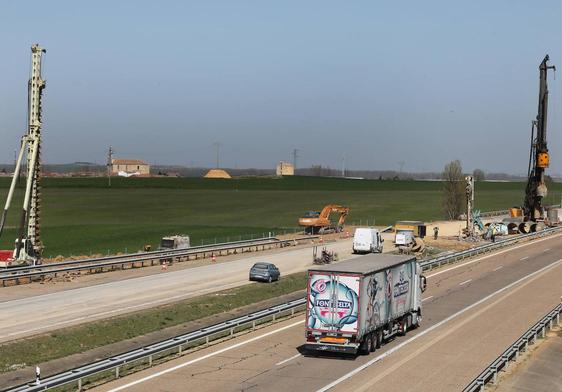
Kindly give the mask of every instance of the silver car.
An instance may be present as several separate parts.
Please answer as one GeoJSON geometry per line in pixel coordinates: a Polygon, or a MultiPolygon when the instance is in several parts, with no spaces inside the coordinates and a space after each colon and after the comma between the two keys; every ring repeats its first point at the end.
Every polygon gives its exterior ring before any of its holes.
{"type": "Polygon", "coordinates": [[[250,270],[249,275],[249,281],[265,281],[270,283],[273,281],[279,280],[280,276],[280,271],[273,263],[260,262],[253,265],[250,270]]]}

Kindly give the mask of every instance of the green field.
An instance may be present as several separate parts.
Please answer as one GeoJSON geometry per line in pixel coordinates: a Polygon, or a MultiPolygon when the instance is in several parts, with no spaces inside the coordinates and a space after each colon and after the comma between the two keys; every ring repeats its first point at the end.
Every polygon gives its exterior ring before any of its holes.
{"type": "MultiPolygon", "coordinates": [[[[434,220],[441,219],[441,182],[404,181],[351,180],[335,178],[300,177],[254,178],[225,180],[193,178],[113,178],[111,188],[107,188],[107,178],[44,178],[43,183],[43,210],[42,233],[45,249],[44,256],[91,254],[138,251],[145,244],[157,245],[161,236],[179,233],[190,234],[193,245],[260,236],[270,231],[278,232],[295,231],[298,217],[305,211],[321,209],[324,204],[337,203],[350,207],[349,223],[362,223],[375,221],[377,225],[391,224],[399,219],[434,220]]],[[[485,182],[476,184],[476,207],[484,211],[507,208],[522,202],[524,183],[497,183],[485,182]]],[[[7,229],[0,240],[1,249],[10,249],[16,236],[16,224],[21,206],[21,187],[10,211],[7,229]]],[[[554,184],[549,197],[550,203],[559,202],[562,184],[554,184]]],[[[0,178],[0,198],[4,202],[10,178],[0,178]]]]}

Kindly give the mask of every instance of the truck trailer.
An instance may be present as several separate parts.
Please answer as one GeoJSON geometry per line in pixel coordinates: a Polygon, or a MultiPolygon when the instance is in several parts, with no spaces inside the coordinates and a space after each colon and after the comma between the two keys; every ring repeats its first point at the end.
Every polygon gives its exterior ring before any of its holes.
{"type": "Polygon", "coordinates": [[[419,325],[422,317],[422,307],[421,294],[426,288],[426,279],[421,273],[422,271],[414,256],[371,254],[340,263],[318,267],[308,270],[305,348],[308,353],[331,352],[353,354],[367,354],[375,350],[387,339],[395,335],[404,335],[406,331],[419,325]]]}

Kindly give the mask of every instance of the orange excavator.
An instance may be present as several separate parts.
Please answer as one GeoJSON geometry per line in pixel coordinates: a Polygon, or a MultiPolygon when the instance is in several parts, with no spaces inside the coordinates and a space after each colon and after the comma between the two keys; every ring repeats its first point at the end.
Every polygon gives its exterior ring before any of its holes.
{"type": "Polygon", "coordinates": [[[333,232],[341,232],[350,208],[338,205],[331,204],[324,207],[321,212],[309,211],[303,216],[299,218],[299,225],[304,227],[306,233],[313,234],[325,234],[333,232]],[[330,213],[340,213],[339,221],[335,225],[330,219],[330,213]]]}

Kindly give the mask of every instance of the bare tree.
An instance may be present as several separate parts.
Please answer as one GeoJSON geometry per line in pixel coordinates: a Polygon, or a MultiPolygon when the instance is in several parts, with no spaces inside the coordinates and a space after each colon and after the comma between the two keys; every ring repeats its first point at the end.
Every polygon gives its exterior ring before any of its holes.
{"type": "Polygon", "coordinates": [[[483,170],[479,169],[475,169],[473,172],[473,176],[475,181],[484,181],[485,179],[485,174],[483,170]]]}
{"type": "Polygon", "coordinates": [[[443,184],[443,210],[446,218],[450,220],[458,219],[463,211],[465,195],[465,186],[461,163],[459,160],[455,160],[446,165],[442,174],[443,184]]]}

